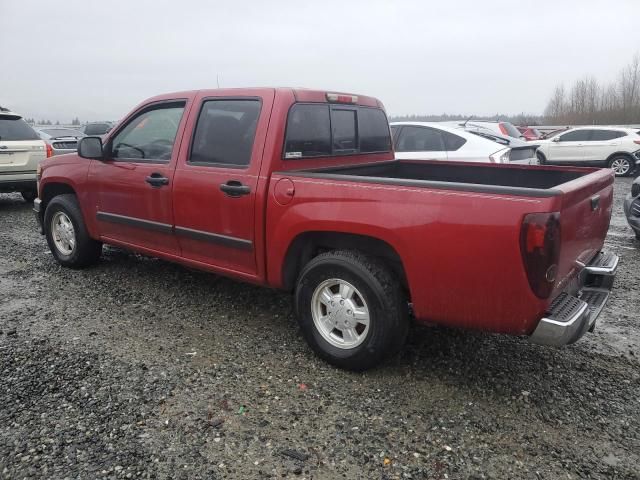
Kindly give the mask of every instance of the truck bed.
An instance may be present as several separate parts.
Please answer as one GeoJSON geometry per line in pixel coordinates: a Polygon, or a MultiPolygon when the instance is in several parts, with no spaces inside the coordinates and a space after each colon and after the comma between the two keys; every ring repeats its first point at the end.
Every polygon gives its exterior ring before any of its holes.
{"type": "Polygon", "coordinates": [[[286,173],[322,178],[329,178],[362,182],[431,187],[458,190],[521,195],[540,197],[556,196],[562,193],[558,186],[585,176],[594,171],[594,169],[574,169],[551,167],[535,167],[515,165],[466,163],[455,162],[394,160],[387,162],[380,162],[355,166],[314,169],[286,173]]]}

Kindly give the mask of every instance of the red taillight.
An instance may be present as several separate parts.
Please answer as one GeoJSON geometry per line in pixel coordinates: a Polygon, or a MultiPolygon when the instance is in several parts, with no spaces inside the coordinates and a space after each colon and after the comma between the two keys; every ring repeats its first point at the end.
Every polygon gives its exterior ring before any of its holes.
{"type": "Polygon", "coordinates": [[[499,123],[498,125],[500,130],[502,134],[507,135],[509,135],[507,130],[503,123],[499,123]]]}
{"type": "Polygon", "coordinates": [[[539,213],[529,214],[524,217],[521,229],[520,242],[522,257],[530,286],[537,297],[547,299],[553,290],[557,276],[561,242],[560,220],[560,213],[539,213]]]}
{"type": "Polygon", "coordinates": [[[48,158],[53,156],[53,150],[52,146],[48,143],[46,143],[46,157],[48,158]]]}
{"type": "Polygon", "coordinates": [[[636,144],[639,144],[640,146],[640,140],[634,140],[635,145],[636,144]]]}
{"type": "Polygon", "coordinates": [[[326,97],[329,102],[338,103],[356,104],[358,100],[358,97],[353,95],[349,95],[333,93],[326,93],[326,97]]]}

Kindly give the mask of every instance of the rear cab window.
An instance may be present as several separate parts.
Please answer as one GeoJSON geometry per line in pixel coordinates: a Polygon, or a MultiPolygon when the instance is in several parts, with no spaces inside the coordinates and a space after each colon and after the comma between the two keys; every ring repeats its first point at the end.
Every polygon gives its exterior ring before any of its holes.
{"type": "Polygon", "coordinates": [[[391,152],[391,142],[390,131],[386,114],[380,108],[349,105],[321,104],[323,103],[309,104],[297,103],[292,106],[288,115],[283,159],[293,159],[350,155],[356,154],[391,152]]]}

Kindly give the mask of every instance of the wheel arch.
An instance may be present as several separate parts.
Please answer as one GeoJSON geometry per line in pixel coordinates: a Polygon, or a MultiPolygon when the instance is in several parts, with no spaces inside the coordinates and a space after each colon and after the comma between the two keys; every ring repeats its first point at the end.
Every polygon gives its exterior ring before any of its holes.
{"type": "Polygon", "coordinates": [[[75,190],[70,184],[62,182],[49,182],[44,185],[41,189],[40,194],[40,198],[42,202],[42,211],[46,210],[46,205],[56,196],[64,194],[73,194],[77,196],[77,192],[75,190]]]}
{"type": "Polygon", "coordinates": [[[335,250],[354,250],[380,259],[391,268],[395,276],[399,279],[404,290],[409,294],[408,282],[405,269],[400,256],[396,249],[386,241],[371,236],[335,231],[311,231],[298,234],[292,241],[287,248],[281,273],[283,288],[288,291],[293,290],[300,271],[311,259],[324,252],[335,250]]]}
{"type": "Polygon", "coordinates": [[[633,155],[628,152],[623,151],[619,151],[612,154],[607,157],[606,162],[607,166],[615,157],[619,157],[622,156],[627,158],[631,160],[631,161],[633,165],[634,161],[633,155]]]}

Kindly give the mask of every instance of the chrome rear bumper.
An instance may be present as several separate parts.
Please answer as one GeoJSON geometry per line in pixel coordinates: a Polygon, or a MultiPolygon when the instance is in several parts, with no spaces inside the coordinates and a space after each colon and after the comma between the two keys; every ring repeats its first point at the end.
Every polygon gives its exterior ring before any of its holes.
{"type": "Polygon", "coordinates": [[[584,268],[583,278],[580,290],[574,295],[564,292],[554,299],[547,312],[529,338],[532,342],[545,345],[560,346],[576,342],[588,331],[593,331],[597,318],[608,300],[619,259],[616,254],[605,252],[599,252],[584,268]]]}

